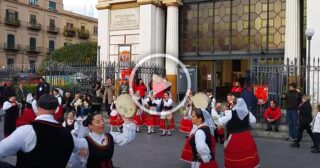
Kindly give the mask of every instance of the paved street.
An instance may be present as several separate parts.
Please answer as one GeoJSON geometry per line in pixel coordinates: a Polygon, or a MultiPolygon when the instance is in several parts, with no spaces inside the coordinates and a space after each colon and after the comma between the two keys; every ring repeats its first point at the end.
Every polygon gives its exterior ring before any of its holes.
{"type": "MultiPolygon", "coordinates": [[[[190,165],[179,160],[180,154],[185,141],[184,135],[175,130],[172,137],[161,137],[159,132],[155,134],[151,135],[146,134],[146,128],[141,133],[138,133],[135,141],[129,145],[122,147],[116,146],[114,158],[113,159],[115,166],[123,168],[164,168],[162,167],[171,168],[183,168],[190,167],[190,165]]],[[[302,144],[300,149],[294,149],[289,147],[290,143],[283,141],[277,141],[265,139],[256,139],[261,161],[261,167],[266,168],[315,168],[319,167],[320,154],[318,155],[309,153],[311,144],[302,144]]],[[[223,149],[222,145],[218,144],[216,146],[216,158],[220,167],[223,167],[223,149]]],[[[0,124],[1,140],[3,137],[3,120],[0,124]]],[[[13,157],[5,159],[13,164],[16,158],[13,157]]]]}

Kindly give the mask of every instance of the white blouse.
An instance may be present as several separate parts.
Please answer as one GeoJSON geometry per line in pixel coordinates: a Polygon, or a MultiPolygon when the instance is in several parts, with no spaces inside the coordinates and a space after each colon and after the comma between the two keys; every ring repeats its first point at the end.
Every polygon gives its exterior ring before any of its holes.
{"type": "MultiPolygon", "coordinates": [[[[126,145],[133,141],[135,138],[136,131],[136,126],[133,122],[129,124],[123,124],[123,133],[116,132],[112,132],[112,130],[110,133],[112,136],[115,144],[117,144],[120,146],[126,145]]],[[[81,156],[79,155],[80,149],[88,149],[88,144],[85,138],[80,138],[81,140],[81,148],[74,152],[72,154],[68,164],[68,168],[85,168],[87,163],[88,156],[81,156]]],[[[103,134],[89,133],[89,136],[98,144],[105,145],[108,143],[105,135],[103,134]]]]}
{"type": "MultiPolygon", "coordinates": [[[[227,110],[224,112],[224,116],[219,117],[218,122],[221,125],[226,125],[232,118],[232,112],[231,110],[227,110]]],[[[249,124],[251,124],[251,125],[256,123],[256,119],[252,113],[250,111],[249,113],[249,124]]]]}
{"type": "MultiPolygon", "coordinates": [[[[205,141],[206,141],[206,136],[203,130],[199,129],[204,124],[200,125],[196,128],[197,130],[195,132],[195,139],[196,149],[198,153],[199,154],[201,159],[204,163],[208,163],[211,159],[212,158],[210,153],[210,149],[208,145],[207,145],[205,141]]],[[[192,162],[192,167],[199,167],[199,162],[192,162]]],[[[211,144],[214,145],[216,144],[211,144]]]]}

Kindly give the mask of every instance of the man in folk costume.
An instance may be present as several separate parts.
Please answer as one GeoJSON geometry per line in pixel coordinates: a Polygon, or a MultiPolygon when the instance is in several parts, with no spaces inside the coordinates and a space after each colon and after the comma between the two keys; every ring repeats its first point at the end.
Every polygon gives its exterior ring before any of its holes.
{"type": "Polygon", "coordinates": [[[245,102],[242,98],[238,98],[233,97],[233,101],[235,105],[231,110],[225,110],[225,116],[218,119],[219,127],[226,125],[228,135],[227,142],[225,146],[225,159],[224,163],[226,168],[231,168],[235,167],[242,168],[250,168],[259,167],[259,158],[257,150],[256,144],[252,136],[249,128],[249,124],[255,124],[256,120],[252,113],[248,109],[245,102]]]}
{"type": "Polygon", "coordinates": [[[26,106],[23,111],[21,115],[16,121],[16,127],[20,127],[20,126],[32,123],[35,119],[36,118],[36,114],[33,109],[33,99],[34,99],[31,93],[29,93],[26,98],[26,106]]]}
{"type": "Polygon", "coordinates": [[[168,136],[171,136],[171,130],[175,129],[174,128],[174,118],[172,112],[169,110],[172,110],[173,102],[173,101],[169,93],[170,92],[165,92],[162,101],[160,98],[160,111],[162,112],[164,111],[169,113],[165,115],[162,115],[161,113],[160,122],[160,129],[164,132],[161,135],[161,136],[165,136],[167,131],[168,136]]]}
{"type": "Polygon", "coordinates": [[[212,92],[214,91],[211,89],[207,89],[206,94],[207,95],[209,99],[208,106],[206,109],[210,114],[212,113],[212,109],[216,108],[215,107],[215,103],[216,103],[215,97],[214,99],[212,92]]]}
{"type": "Polygon", "coordinates": [[[5,101],[2,108],[5,112],[4,131],[4,136],[7,137],[16,129],[16,121],[19,116],[19,113],[21,105],[17,102],[15,97],[13,96],[11,96],[8,101],[5,101]]]}
{"type": "Polygon", "coordinates": [[[44,168],[42,167],[51,168],[65,168],[73,150],[75,145],[77,144],[70,133],[66,129],[59,125],[57,121],[53,117],[54,112],[58,106],[58,100],[53,96],[45,94],[39,98],[38,103],[38,111],[36,120],[29,125],[25,125],[18,128],[11,135],[4,139],[0,143],[0,158],[10,156],[17,155],[17,160],[16,167],[19,168],[25,167],[28,168],[44,168]]]}
{"type": "Polygon", "coordinates": [[[183,151],[182,150],[181,160],[188,162],[191,162],[191,168],[216,168],[218,167],[217,163],[215,159],[215,140],[214,135],[215,125],[210,114],[204,109],[197,108],[192,110],[192,122],[194,127],[190,133],[190,137],[186,141],[183,151]]]}

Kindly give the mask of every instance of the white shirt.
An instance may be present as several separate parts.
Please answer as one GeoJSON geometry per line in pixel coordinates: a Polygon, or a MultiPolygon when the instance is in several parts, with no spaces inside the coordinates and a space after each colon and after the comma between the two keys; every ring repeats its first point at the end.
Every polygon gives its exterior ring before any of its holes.
{"type": "MultiPolygon", "coordinates": [[[[112,132],[112,130],[110,133],[112,136],[115,144],[117,144],[121,146],[128,144],[134,140],[136,132],[135,133],[136,127],[137,126],[133,123],[129,123],[131,124],[123,124],[123,133],[116,132],[112,132]]],[[[73,152],[70,159],[68,164],[68,168],[83,168],[87,165],[87,160],[89,156],[84,157],[79,155],[79,150],[82,149],[88,149],[88,144],[85,138],[78,138],[81,140],[80,149],[73,152]]],[[[97,144],[106,145],[108,142],[105,135],[103,134],[89,133],[89,135],[97,144]]]]}
{"type": "MultiPolygon", "coordinates": [[[[3,105],[2,109],[6,111],[7,110],[11,108],[12,107],[13,107],[11,102],[7,101],[6,100],[3,104],[3,105]]],[[[20,105],[17,101],[16,103],[18,107],[19,108],[20,108],[21,104],[20,105]]]]}
{"type": "MultiPolygon", "coordinates": [[[[198,125],[200,126],[196,127],[197,130],[195,132],[195,139],[196,149],[198,153],[199,154],[201,159],[204,163],[208,163],[212,157],[210,153],[210,149],[208,145],[207,145],[205,141],[206,141],[206,136],[203,130],[199,129],[197,129],[204,125],[198,125]]],[[[199,162],[192,162],[192,167],[198,167],[200,165],[199,162]]],[[[216,145],[214,144],[213,144],[211,145],[216,145]]]]}
{"type": "MultiPolygon", "coordinates": [[[[1,141],[0,142],[0,158],[4,158],[8,156],[12,156],[16,155],[18,151],[29,152],[33,150],[36,145],[37,137],[32,125],[26,125],[19,127],[9,136],[1,141]]],[[[54,123],[58,123],[54,119],[52,115],[46,114],[45,115],[41,115],[36,118],[35,120],[40,120],[49,122],[54,123]]],[[[82,142],[75,138],[73,138],[74,144],[74,151],[77,150],[81,147],[82,142]]]]}
{"type": "Polygon", "coordinates": [[[38,111],[37,102],[38,101],[34,99],[32,102],[32,108],[35,113],[39,112],[38,111]]]}
{"type": "MultiPolygon", "coordinates": [[[[227,110],[224,112],[224,116],[221,116],[218,120],[217,122],[222,125],[226,125],[232,118],[232,112],[231,110],[227,110]]],[[[256,123],[256,119],[252,113],[250,111],[249,113],[249,124],[251,124],[251,125],[256,123]]]]}

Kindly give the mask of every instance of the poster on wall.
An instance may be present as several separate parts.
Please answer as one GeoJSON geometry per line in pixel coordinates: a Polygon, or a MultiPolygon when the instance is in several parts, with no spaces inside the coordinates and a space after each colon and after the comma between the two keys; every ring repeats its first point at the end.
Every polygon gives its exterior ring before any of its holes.
{"type": "Polygon", "coordinates": [[[126,69],[130,67],[131,57],[131,46],[129,45],[120,45],[119,47],[119,51],[118,55],[119,59],[119,63],[120,67],[126,69]]]}

